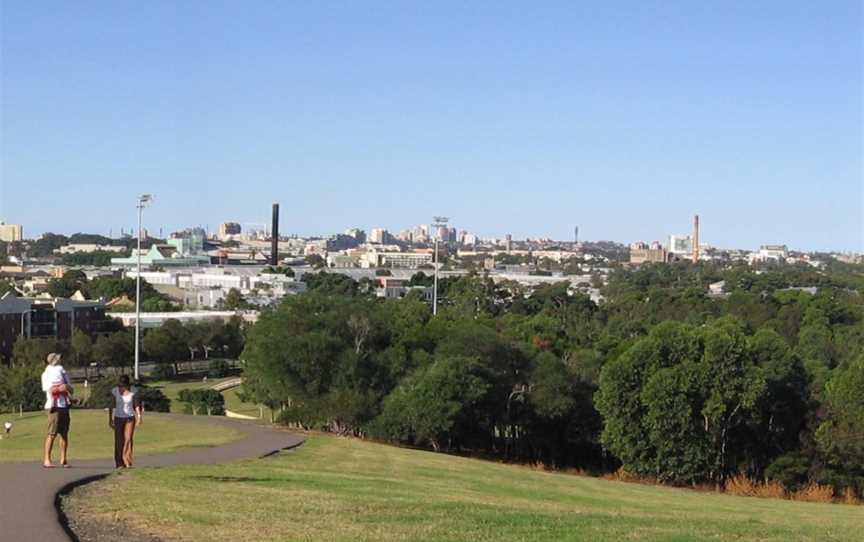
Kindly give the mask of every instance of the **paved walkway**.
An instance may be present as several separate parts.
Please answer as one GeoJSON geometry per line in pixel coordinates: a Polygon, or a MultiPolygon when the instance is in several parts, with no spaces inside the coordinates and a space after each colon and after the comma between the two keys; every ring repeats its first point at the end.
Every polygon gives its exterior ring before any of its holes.
{"type": "MultiPolygon", "coordinates": [[[[75,461],[74,444],[70,448],[70,461],[72,468],[43,469],[39,463],[0,463],[0,541],[67,542],[69,538],[59,520],[55,504],[56,495],[67,486],[93,477],[100,477],[113,471],[113,458],[95,460],[75,461]]],[[[300,436],[262,425],[220,417],[193,417],[179,415],[150,413],[149,416],[162,416],[180,419],[186,422],[211,424],[233,428],[243,432],[243,437],[237,441],[209,448],[194,448],[169,454],[136,457],[136,467],[157,467],[188,464],[218,464],[240,459],[262,457],[283,449],[299,445],[304,439],[300,436]]]]}

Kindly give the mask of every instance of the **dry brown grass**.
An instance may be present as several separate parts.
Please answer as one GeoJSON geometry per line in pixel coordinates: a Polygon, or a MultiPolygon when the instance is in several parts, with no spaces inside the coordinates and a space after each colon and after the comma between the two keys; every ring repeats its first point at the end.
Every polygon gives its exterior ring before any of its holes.
{"type": "Polygon", "coordinates": [[[780,499],[788,498],[788,493],[782,484],[776,481],[772,481],[760,482],[752,480],[744,475],[739,474],[726,482],[725,491],[728,494],[739,496],[780,499]]]}
{"type": "Polygon", "coordinates": [[[792,494],[792,500],[811,502],[831,503],[834,499],[834,491],[832,486],[826,485],[822,485],[815,483],[811,483],[792,494]]]}
{"type": "Polygon", "coordinates": [[[856,494],[853,488],[847,487],[844,493],[843,500],[844,503],[850,505],[855,505],[859,506],[862,505],[862,501],[856,494]]]}

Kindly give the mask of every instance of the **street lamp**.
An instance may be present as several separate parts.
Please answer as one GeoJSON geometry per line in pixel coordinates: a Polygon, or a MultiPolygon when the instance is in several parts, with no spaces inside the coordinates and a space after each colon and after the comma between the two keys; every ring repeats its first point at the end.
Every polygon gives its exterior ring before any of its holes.
{"type": "Polygon", "coordinates": [[[434,267],[433,305],[433,316],[437,315],[438,295],[438,260],[438,245],[440,237],[439,230],[447,225],[448,221],[448,217],[438,216],[434,216],[432,225],[435,229],[434,244],[434,253],[433,257],[434,267]]]}
{"type": "Polygon", "coordinates": [[[136,294],[136,310],[135,331],[134,354],[134,379],[139,381],[140,338],[140,310],[141,288],[141,249],[142,227],[142,218],[143,210],[153,199],[152,195],[148,194],[143,194],[138,197],[137,205],[138,213],[137,255],[136,294]]]}

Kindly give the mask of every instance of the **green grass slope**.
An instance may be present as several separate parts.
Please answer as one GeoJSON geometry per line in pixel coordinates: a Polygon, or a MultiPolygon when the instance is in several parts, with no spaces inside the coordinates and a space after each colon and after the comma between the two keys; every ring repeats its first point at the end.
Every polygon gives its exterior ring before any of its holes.
{"type": "Polygon", "coordinates": [[[220,466],[143,469],[110,478],[97,489],[94,503],[75,503],[78,509],[91,509],[109,522],[119,517],[130,525],[168,539],[218,541],[351,540],[382,541],[405,540],[466,541],[559,541],[564,540],[609,541],[629,540],[720,541],[860,540],[864,519],[864,507],[747,498],[615,482],[553,473],[315,434],[299,449],[269,458],[220,466]]]}
{"type": "MultiPolygon", "coordinates": [[[[135,433],[135,454],[142,455],[165,453],[192,446],[213,446],[240,438],[239,432],[230,429],[174,420],[156,413],[145,413],[144,423],[135,433]]],[[[100,410],[76,410],[71,413],[72,420],[69,450],[70,462],[80,459],[89,459],[113,457],[113,431],[108,427],[107,412],[100,410]]],[[[14,423],[11,435],[0,440],[0,462],[40,461],[46,431],[47,419],[44,412],[33,412],[20,417],[16,414],[0,414],[0,426],[7,421],[14,423]]],[[[55,443],[54,460],[59,460],[58,448],[55,443]]]]}

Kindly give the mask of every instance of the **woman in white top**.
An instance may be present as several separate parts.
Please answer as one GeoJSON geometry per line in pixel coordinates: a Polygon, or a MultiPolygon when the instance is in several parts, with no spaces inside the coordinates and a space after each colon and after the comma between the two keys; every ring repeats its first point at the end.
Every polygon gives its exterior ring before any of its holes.
{"type": "Polygon", "coordinates": [[[111,393],[114,400],[114,408],[109,411],[109,426],[114,430],[115,438],[115,468],[128,468],[132,466],[133,460],[133,440],[135,429],[143,423],[143,408],[137,395],[137,389],[130,385],[130,378],[126,375],[122,375],[119,380],[118,386],[112,389],[111,393]]]}

